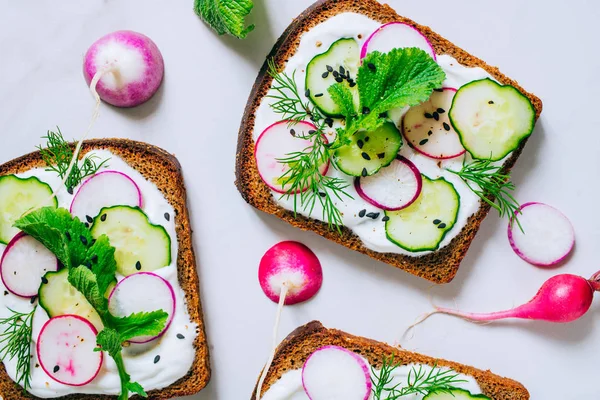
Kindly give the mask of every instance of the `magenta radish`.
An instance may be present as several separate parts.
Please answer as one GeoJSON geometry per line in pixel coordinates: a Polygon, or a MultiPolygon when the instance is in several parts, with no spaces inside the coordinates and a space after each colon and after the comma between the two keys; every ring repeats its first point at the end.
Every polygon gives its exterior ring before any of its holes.
{"type": "Polygon", "coordinates": [[[422,180],[420,172],[412,162],[402,156],[398,156],[389,166],[382,169],[376,174],[371,176],[356,178],[354,184],[357,192],[361,198],[378,208],[389,211],[396,211],[407,207],[413,203],[419,196],[422,186],[422,180]]]}
{"type": "Polygon", "coordinates": [[[9,291],[18,296],[23,297],[33,297],[37,295],[42,279],[46,272],[58,270],[58,259],[45,246],[32,237],[21,232],[12,239],[7,246],[2,256],[0,263],[0,273],[4,284],[9,291]]]}
{"type": "Polygon", "coordinates": [[[553,266],[563,261],[571,252],[575,243],[575,235],[573,227],[569,220],[558,210],[545,204],[536,202],[530,202],[522,205],[516,213],[519,224],[512,222],[508,225],[508,237],[510,245],[518,256],[531,264],[544,267],[553,266]]]}
{"type": "Polygon", "coordinates": [[[85,55],[83,67],[84,77],[89,86],[97,72],[104,72],[96,87],[96,89],[101,99],[108,103],[118,107],[132,107],[142,104],[152,97],[159,87],[162,81],[164,73],[164,64],[162,56],[157,46],[151,39],[144,35],[133,31],[122,30],[105,35],[92,44],[85,55]]]}
{"type": "Polygon", "coordinates": [[[37,353],[40,366],[49,377],[62,384],[73,386],[82,386],[91,382],[99,373],[103,360],[103,352],[95,351],[97,331],[93,325],[84,318],[74,315],[62,315],[50,319],[43,326],[39,334],[37,342],[37,353]]]}
{"type": "MultiPolygon", "coordinates": [[[[273,190],[279,193],[287,193],[290,189],[290,185],[286,183],[285,178],[280,179],[289,169],[288,165],[281,162],[282,159],[288,158],[291,153],[303,151],[312,145],[312,141],[308,139],[302,138],[312,133],[317,129],[313,124],[307,122],[293,123],[290,121],[280,121],[266,128],[261,134],[257,140],[255,148],[255,157],[258,170],[263,181],[273,190]]],[[[322,175],[326,175],[329,165],[328,161],[321,166],[320,171],[322,175]]],[[[307,188],[302,188],[302,192],[307,188]]]]}
{"type": "Polygon", "coordinates": [[[436,56],[435,50],[427,38],[418,30],[412,26],[401,22],[390,22],[382,26],[369,36],[363,45],[361,52],[361,59],[365,57],[368,53],[375,51],[386,53],[395,48],[417,47],[427,52],[435,60],[436,56]]]}
{"type": "Polygon", "coordinates": [[[461,144],[460,139],[453,127],[449,119],[448,115],[456,89],[452,88],[444,88],[440,91],[434,91],[429,100],[417,106],[411,107],[402,118],[402,131],[410,146],[420,153],[435,159],[448,159],[457,157],[463,155],[466,151],[461,144]]]}
{"type": "Polygon", "coordinates": [[[172,285],[163,278],[156,274],[149,272],[140,272],[126,277],[117,284],[109,296],[109,309],[112,315],[122,317],[141,312],[149,312],[157,310],[162,310],[168,313],[169,317],[162,332],[155,336],[147,336],[137,337],[129,341],[136,343],[146,343],[155,339],[163,335],[168,329],[174,316],[176,307],[176,298],[172,285]]]}
{"type": "Polygon", "coordinates": [[[372,383],[368,363],[358,355],[342,347],[334,346],[326,346],[318,349],[311,354],[304,363],[302,370],[302,383],[307,396],[312,400],[368,400],[371,393],[372,383]]]}
{"type": "Polygon", "coordinates": [[[94,175],[85,181],[76,193],[70,207],[71,214],[78,217],[82,221],[90,223],[99,213],[102,208],[118,205],[137,207],[141,208],[143,204],[141,191],[132,178],[125,174],[120,172],[111,170],[98,173],[94,175]]]}

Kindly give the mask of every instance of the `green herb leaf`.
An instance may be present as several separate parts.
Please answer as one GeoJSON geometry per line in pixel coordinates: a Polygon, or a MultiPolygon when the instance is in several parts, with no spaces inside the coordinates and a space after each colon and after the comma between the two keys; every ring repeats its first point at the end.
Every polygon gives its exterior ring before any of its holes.
{"type": "Polygon", "coordinates": [[[253,7],[253,0],[195,0],[194,7],[196,13],[220,35],[229,34],[238,38],[242,39],[246,37],[248,33],[254,29],[254,24],[245,28],[245,17],[250,14],[253,7]]]}
{"type": "Polygon", "coordinates": [[[92,265],[91,270],[95,276],[98,287],[100,293],[105,294],[110,285],[117,282],[115,275],[117,268],[115,257],[115,248],[110,245],[109,238],[105,235],[103,235],[98,238],[88,250],[85,263],[87,265],[92,265]]]}
{"type": "Polygon", "coordinates": [[[356,116],[357,112],[355,108],[353,96],[351,91],[345,84],[341,83],[336,83],[328,88],[328,92],[335,103],[339,106],[341,110],[341,114],[346,118],[346,122],[356,116]]]}
{"type": "Polygon", "coordinates": [[[150,312],[141,312],[132,314],[126,317],[111,317],[111,324],[119,333],[120,343],[131,339],[137,336],[157,336],[164,328],[168,318],[168,314],[162,310],[150,312]]]}
{"type": "Polygon", "coordinates": [[[100,292],[96,276],[92,271],[84,266],[81,266],[69,269],[68,278],[69,283],[85,296],[89,303],[93,306],[104,321],[108,312],[108,301],[104,296],[104,292],[100,292]]]}
{"type": "Polygon", "coordinates": [[[99,332],[96,339],[97,343],[101,350],[106,352],[113,358],[121,353],[122,348],[119,333],[114,329],[110,328],[106,328],[99,332]]]}
{"type": "Polygon", "coordinates": [[[139,383],[129,381],[126,386],[128,391],[138,394],[138,395],[143,397],[147,397],[147,394],[139,383]]]}

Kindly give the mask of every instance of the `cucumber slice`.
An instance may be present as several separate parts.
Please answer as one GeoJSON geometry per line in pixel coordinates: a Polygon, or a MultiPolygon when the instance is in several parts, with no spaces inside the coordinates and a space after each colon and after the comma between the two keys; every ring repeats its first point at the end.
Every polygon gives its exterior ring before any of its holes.
{"type": "Polygon", "coordinates": [[[68,281],[68,269],[65,268],[57,272],[46,272],[38,293],[39,299],[39,303],[51,318],[63,315],[76,315],[84,318],[89,321],[100,331],[103,327],[100,317],[96,311],[83,295],[74,287],[68,281]]]}
{"type": "Polygon", "coordinates": [[[359,100],[356,82],[357,73],[360,62],[360,51],[357,41],[351,38],[344,38],[333,43],[327,51],[314,57],[309,63],[306,69],[306,76],[305,85],[308,92],[308,96],[315,105],[326,115],[332,117],[341,117],[341,112],[340,108],[331,98],[328,92],[328,88],[337,82],[344,83],[351,91],[354,97],[356,107],[358,108],[359,100]]]}
{"type": "Polygon", "coordinates": [[[406,208],[398,211],[385,211],[385,215],[389,218],[385,225],[387,239],[408,251],[415,252],[436,250],[448,231],[453,227],[456,221],[460,205],[460,197],[453,185],[443,178],[433,180],[422,174],[422,190],[416,201],[406,208]]]}
{"type": "Polygon", "coordinates": [[[482,394],[474,395],[468,391],[463,389],[455,388],[455,389],[440,391],[434,391],[425,396],[423,400],[458,400],[481,399],[486,399],[490,400],[490,398],[482,394]]]}
{"type": "Polygon", "coordinates": [[[376,130],[371,132],[364,131],[356,133],[351,139],[351,143],[343,146],[336,150],[334,156],[334,160],[338,168],[343,172],[352,176],[369,176],[375,174],[383,167],[390,165],[397,155],[399,150],[402,145],[402,136],[394,124],[387,122],[376,130]]]}
{"type": "Polygon", "coordinates": [[[535,124],[535,110],[530,100],[515,88],[509,85],[503,86],[490,79],[486,78],[468,83],[460,88],[455,94],[449,114],[450,120],[461,141],[464,148],[476,159],[489,159],[493,161],[501,160],[518,147],[522,141],[531,135],[535,124]]]}
{"type": "Polygon", "coordinates": [[[118,272],[125,276],[143,271],[150,272],[169,265],[171,261],[171,239],[163,226],[151,224],[145,213],[139,207],[121,206],[112,206],[114,207],[103,208],[94,220],[91,230],[92,236],[96,239],[104,234],[108,236],[110,243],[115,249],[115,256],[118,272]]]}
{"type": "Polygon", "coordinates": [[[22,216],[27,211],[34,207],[40,206],[44,201],[46,206],[58,207],[58,202],[56,197],[50,198],[53,192],[52,188],[47,184],[41,181],[37,177],[21,178],[14,175],[0,176],[0,243],[6,244],[20,231],[13,226],[14,222],[22,216]]]}

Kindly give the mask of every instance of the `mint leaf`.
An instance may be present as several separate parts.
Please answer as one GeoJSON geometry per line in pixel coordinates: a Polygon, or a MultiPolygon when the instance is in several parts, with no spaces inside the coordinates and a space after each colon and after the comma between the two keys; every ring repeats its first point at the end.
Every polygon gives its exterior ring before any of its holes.
{"type": "Polygon", "coordinates": [[[357,114],[354,103],[353,95],[349,88],[345,84],[341,83],[336,83],[328,88],[328,92],[335,103],[340,107],[341,113],[346,119],[347,123],[349,118],[353,118],[357,114]]]}
{"type": "Polygon", "coordinates": [[[87,265],[91,265],[91,270],[95,276],[98,286],[100,294],[105,294],[110,285],[117,282],[115,275],[117,268],[115,257],[115,248],[110,245],[110,241],[106,235],[101,235],[96,241],[88,250],[85,263],[87,265]]]}
{"type": "Polygon", "coordinates": [[[157,336],[164,328],[168,318],[168,314],[162,310],[158,310],[158,311],[134,313],[126,317],[117,317],[111,316],[111,325],[118,331],[120,340],[122,342],[126,341],[138,336],[157,336]]]}
{"type": "Polygon", "coordinates": [[[104,296],[104,292],[100,291],[96,276],[91,270],[84,266],[69,269],[68,278],[69,283],[85,296],[85,297],[99,314],[102,318],[104,323],[105,318],[108,313],[108,301],[104,296]]]}
{"type": "Polygon", "coordinates": [[[114,358],[116,356],[121,354],[121,343],[118,332],[115,330],[110,328],[106,328],[98,333],[96,340],[102,351],[107,352],[110,356],[114,358]]]}
{"type": "Polygon", "coordinates": [[[253,0],[195,0],[194,7],[196,13],[220,35],[229,34],[238,38],[242,39],[246,37],[248,33],[254,29],[254,24],[245,28],[245,18],[251,11],[253,7],[253,0]]]}

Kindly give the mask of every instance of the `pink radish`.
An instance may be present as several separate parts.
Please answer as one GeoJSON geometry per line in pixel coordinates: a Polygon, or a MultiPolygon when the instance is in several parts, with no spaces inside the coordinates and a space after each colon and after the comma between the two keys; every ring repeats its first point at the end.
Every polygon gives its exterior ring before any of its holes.
{"type": "Polygon", "coordinates": [[[361,52],[361,59],[365,57],[368,53],[375,51],[386,53],[395,48],[417,47],[427,52],[435,61],[436,57],[435,51],[429,40],[418,30],[410,25],[399,22],[390,22],[382,26],[369,36],[363,45],[361,52]]]}
{"type": "Polygon", "coordinates": [[[99,373],[103,360],[103,352],[95,351],[97,330],[90,322],[83,318],[75,315],[62,315],[50,319],[43,326],[37,339],[37,352],[40,365],[44,371],[49,377],[62,384],[73,386],[82,386],[91,382],[99,373]]]}
{"type": "Polygon", "coordinates": [[[58,270],[58,259],[45,246],[32,237],[20,232],[8,244],[2,256],[0,263],[0,271],[3,283],[9,291],[18,296],[23,297],[32,297],[37,295],[44,275],[48,272],[58,270]]]}
{"type": "MultiPolygon", "coordinates": [[[[279,193],[287,193],[290,189],[290,185],[280,178],[289,170],[288,165],[279,161],[288,157],[290,153],[303,151],[312,145],[312,141],[304,138],[317,129],[312,123],[305,122],[293,123],[290,121],[281,121],[273,124],[265,129],[261,134],[257,140],[255,148],[255,156],[257,168],[262,179],[271,189],[279,193]]],[[[329,162],[325,162],[320,169],[322,175],[326,174],[329,166],[329,162]]],[[[307,189],[302,188],[301,192],[307,189]]],[[[326,143],[327,139],[323,136],[326,143]]]]}
{"type": "Polygon", "coordinates": [[[157,46],[151,39],[144,35],[136,32],[124,30],[114,32],[106,35],[94,42],[85,55],[83,69],[85,80],[89,86],[97,72],[105,71],[98,82],[96,89],[101,99],[108,103],[118,107],[133,107],[143,103],[150,99],[158,89],[162,81],[164,73],[164,64],[162,56],[157,46]]]}
{"type": "Polygon", "coordinates": [[[389,211],[396,211],[407,207],[413,203],[419,196],[422,186],[422,180],[420,172],[412,162],[399,155],[389,166],[382,169],[375,175],[355,179],[355,189],[361,198],[378,208],[389,211]]]}
{"type": "Polygon", "coordinates": [[[511,246],[517,255],[531,264],[544,267],[553,266],[563,261],[571,252],[575,243],[575,235],[573,227],[569,220],[558,210],[545,204],[537,202],[530,202],[522,205],[516,213],[518,217],[519,224],[511,222],[508,227],[508,238],[511,246]]]}
{"type": "Polygon", "coordinates": [[[163,335],[168,329],[173,319],[176,308],[176,298],[173,288],[169,282],[155,273],[147,272],[140,272],[126,277],[117,284],[109,296],[109,309],[112,315],[124,317],[133,313],[144,312],[150,312],[156,310],[163,310],[169,314],[168,320],[162,332],[155,336],[146,336],[138,337],[130,341],[134,343],[147,343],[163,335]]]}
{"type": "Polygon", "coordinates": [[[372,386],[369,366],[365,360],[356,354],[342,347],[334,346],[326,346],[318,349],[311,354],[304,363],[302,371],[302,385],[310,400],[368,400],[371,393],[372,386]]]}
{"type": "Polygon", "coordinates": [[[82,221],[91,223],[98,214],[102,208],[118,205],[122,205],[142,207],[142,195],[140,190],[136,183],[127,175],[121,172],[111,170],[98,173],[94,175],[84,182],[75,195],[70,208],[70,213],[77,217],[82,221]]]}

